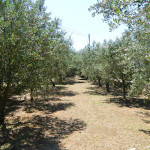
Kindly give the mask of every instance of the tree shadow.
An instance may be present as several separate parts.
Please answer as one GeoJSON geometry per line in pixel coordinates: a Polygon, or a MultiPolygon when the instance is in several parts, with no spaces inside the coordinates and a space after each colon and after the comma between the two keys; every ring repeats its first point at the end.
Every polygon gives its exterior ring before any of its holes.
{"type": "Polygon", "coordinates": [[[148,118],[146,119],[142,119],[145,123],[150,124],[150,120],[148,120],[149,117],[150,119],[150,113],[148,112],[143,112],[145,113],[142,112],[137,113],[140,114],[146,118],[148,118]]]}
{"type": "MultiPolygon", "coordinates": [[[[62,83],[62,85],[73,85],[79,83],[86,83],[82,81],[76,81],[72,79],[73,80],[69,80],[67,81],[62,83]]],[[[80,80],[80,79],[79,78],[79,80],[80,80]]]]}
{"type": "Polygon", "coordinates": [[[150,120],[147,120],[143,119],[144,122],[148,124],[150,124],[150,120]]]}
{"type": "Polygon", "coordinates": [[[59,85],[56,85],[55,89],[57,89],[57,91],[63,90],[67,89],[67,87],[59,85]]]}
{"type": "MultiPolygon", "coordinates": [[[[76,131],[84,130],[86,126],[85,122],[82,121],[78,119],[63,120],[56,117],[53,117],[52,114],[53,113],[57,111],[64,111],[73,106],[75,106],[74,103],[67,101],[68,100],[63,101],[55,95],[62,96],[74,96],[78,93],[75,93],[71,91],[67,91],[65,86],[56,86],[56,88],[53,88],[53,92],[47,91],[43,94],[48,94],[47,98],[46,99],[40,98],[34,98],[34,101],[32,102],[28,100],[21,100],[18,96],[15,98],[11,98],[7,104],[6,111],[7,119],[6,121],[8,133],[8,137],[6,141],[3,140],[1,132],[0,135],[0,149],[11,150],[27,149],[30,150],[36,149],[41,150],[66,150],[65,148],[61,146],[60,141],[61,139],[65,138],[69,135],[76,131]],[[16,111],[18,114],[19,112],[19,116],[15,116],[16,111]],[[27,115],[23,116],[25,112],[26,114],[27,115]],[[33,113],[34,111],[39,113],[33,113]],[[41,111],[43,112],[45,113],[41,113],[41,111]]],[[[76,83],[80,83],[80,81],[78,82],[74,82],[74,84],[76,83]]],[[[72,84],[71,80],[69,84],[72,84]]]]}
{"type": "Polygon", "coordinates": [[[59,91],[55,93],[59,96],[75,96],[79,93],[77,93],[70,91],[61,91],[63,92],[59,91]]]}
{"type": "MultiPolygon", "coordinates": [[[[19,100],[19,96],[14,96],[8,100],[5,112],[6,115],[10,115],[11,111],[13,113],[19,109],[24,108],[25,111],[28,112],[32,112],[33,110],[33,109],[41,111],[46,111],[50,113],[62,110],[66,110],[68,108],[72,106],[74,106],[74,104],[72,103],[67,102],[67,103],[63,101],[59,98],[56,96],[74,96],[78,94],[74,92],[66,90],[67,88],[63,86],[57,86],[57,87],[50,91],[46,91],[49,93],[44,93],[43,95],[39,93],[40,98],[37,97],[35,95],[33,102],[31,103],[25,96],[24,100],[20,99],[19,100]],[[44,97],[45,98],[42,98],[40,97],[44,97]],[[65,91],[60,91],[63,90],[65,91]],[[56,102],[58,103],[55,103],[56,102]]],[[[66,99],[65,101],[67,101],[66,99]]]]}
{"type": "Polygon", "coordinates": [[[84,94],[95,95],[103,95],[104,96],[108,94],[104,89],[105,88],[95,87],[91,87],[86,89],[88,89],[88,91],[86,92],[84,92],[84,94]]]}
{"type": "MultiPolygon", "coordinates": [[[[138,112],[139,115],[143,118],[143,117],[147,119],[141,119],[145,122],[143,123],[150,124],[150,119],[149,121],[150,113],[150,112],[138,112]]],[[[139,129],[141,130],[138,130],[150,136],[150,130],[139,129]]]]}
{"type": "MultiPolygon", "coordinates": [[[[34,150],[32,149],[45,150],[62,150],[66,149],[62,147],[60,145],[60,140],[65,138],[69,135],[76,131],[84,130],[86,126],[86,124],[82,121],[77,119],[73,120],[62,120],[55,117],[49,116],[48,116],[43,117],[38,115],[26,122],[20,122],[12,124],[10,124],[12,127],[9,132],[10,133],[7,141],[7,145],[9,142],[9,146],[3,149],[9,149],[14,150],[23,149],[34,150]]],[[[1,142],[1,138],[0,140],[1,142]]]]}
{"type": "Polygon", "coordinates": [[[59,96],[74,96],[78,94],[79,93],[72,92],[74,91],[67,90],[67,87],[61,86],[57,86],[54,88],[50,89],[50,90],[45,92],[39,93],[37,94],[43,97],[45,98],[43,99],[48,99],[49,96],[55,95],[56,97],[56,95],[59,96]]]}
{"type": "Polygon", "coordinates": [[[44,97],[44,100],[47,96],[48,97],[60,92],[60,91],[65,90],[68,88],[60,85],[57,85],[57,86],[45,89],[42,89],[37,92],[36,93],[35,95],[39,96],[44,97]]]}
{"type": "Polygon", "coordinates": [[[34,100],[33,102],[32,102],[28,100],[21,100],[16,98],[12,98],[7,102],[7,106],[5,111],[5,115],[7,116],[10,115],[8,116],[13,116],[13,113],[18,110],[22,108],[23,108],[23,110],[29,113],[31,113],[36,110],[41,111],[49,112],[50,113],[58,111],[65,110],[73,106],[76,106],[73,103],[69,102],[60,102],[63,101],[59,98],[53,97],[45,99],[43,99],[34,100]]]}
{"type": "Polygon", "coordinates": [[[88,77],[86,76],[81,75],[79,80],[88,80],[88,77]]]}
{"type": "Polygon", "coordinates": [[[35,100],[33,102],[24,100],[20,101],[16,99],[11,99],[12,101],[8,104],[7,109],[7,114],[8,116],[11,111],[15,114],[13,115],[15,116],[11,115],[11,124],[9,119],[8,121],[7,119],[7,127],[8,133],[9,133],[6,141],[3,140],[1,133],[0,134],[0,145],[3,146],[2,150],[11,150],[26,149],[31,150],[35,149],[42,150],[65,150],[65,148],[61,147],[60,144],[60,140],[67,137],[69,135],[76,131],[83,130],[85,129],[86,125],[83,121],[77,119],[63,120],[60,119],[52,116],[52,112],[53,113],[57,111],[64,111],[73,106],[74,106],[74,103],[62,101],[60,98],[54,97],[50,97],[52,98],[35,100]],[[28,117],[28,116],[29,115],[16,117],[15,113],[19,108],[23,108],[21,113],[23,112],[28,113],[32,114],[28,117]],[[33,113],[35,110],[35,112],[39,111],[38,115],[33,113]],[[41,110],[45,115],[40,114],[41,110]],[[12,108],[14,109],[9,109],[12,108]]]}
{"type": "Polygon", "coordinates": [[[25,101],[26,100],[22,100],[12,97],[14,98],[10,98],[7,102],[6,108],[5,111],[6,116],[7,115],[12,112],[17,111],[15,110],[20,109],[25,101]]]}
{"type": "Polygon", "coordinates": [[[55,102],[58,101],[63,101],[59,98],[55,97],[51,97],[51,98],[44,99],[44,101],[48,101],[46,102],[51,101],[55,102]]]}
{"type": "Polygon", "coordinates": [[[105,100],[104,103],[114,103],[121,107],[125,107],[134,108],[132,107],[138,108],[142,108],[148,110],[150,110],[150,101],[146,99],[137,99],[133,98],[128,100],[124,100],[123,98],[110,98],[109,100],[105,100]]]}
{"type": "MultiPolygon", "coordinates": [[[[77,79],[83,81],[89,80],[86,78],[79,78],[81,79],[77,79]]],[[[85,83],[84,81],[83,83],[85,83]]]]}
{"type": "Polygon", "coordinates": [[[138,130],[150,136],[150,130],[146,130],[140,129],[142,130],[138,130]]]}
{"type": "Polygon", "coordinates": [[[139,115],[143,115],[145,117],[150,117],[150,112],[138,112],[139,115]]]}
{"type": "Polygon", "coordinates": [[[74,106],[74,104],[70,102],[61,102],[53,103],[52,104],[51,99],[49,100],[44,101],[46,100],[36,100],[31,103],[32,102],[28,102],[24,104],[24,111],[26,111],[28,113],[32,113],[32,112],[37,110],[39,111],[43,111],[47,113],[52,113],[58,111],[65,110],[73,106],[74,106]]]}
{"type": "Polygon", "coordinates": [[[75,83],[84,83],[86,82],[78,81],[75,83]]]}

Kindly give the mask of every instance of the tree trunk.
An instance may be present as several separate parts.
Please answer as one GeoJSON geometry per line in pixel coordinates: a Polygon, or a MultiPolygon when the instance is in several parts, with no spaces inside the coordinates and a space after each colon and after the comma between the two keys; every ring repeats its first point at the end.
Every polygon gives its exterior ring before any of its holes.
{"type": "Polygon", "coordinates": [[[5,90],[1,96],[0,97],[0,123],[3,137],[5,138],[3,139],[6,139],[8,134],[6,131],[5,116],[5,112],[6,104],[8,100],[9,93],[10,87],[10,80],[9,78],[7,85],[7,86],[5,90]]]}
{"type": "Polygon", "coordinates": [[[109,94],[110,90],[109,81],[107,81],[106,84],[106,90],[109,94]]]}
{"type": "Polygon", "coordinates": [[[3,138],[5,139],[7,135],[6,132],[5,118],[5,114],[6,100],[4,98],[0,97],[0,103],[1,101],[0,110],[0,124],[3,138]]]}
{"type": "Polygon", "coordinates": [[[5,114],[4,114],[6,103],[6,101],[1,95],[0,100],[0,125],[3,125],[4,123],[5,114]]]}
{"type": "Polygon", "coordinates": [[[55,87],[55,82],[54,84],[53,80],[51,80],[52,86],[55,87]]]}
{"type": "Polygon", "coordinates": [[[126,75],[122,74],[122,82],[123,94],[123,99],[126,100],[126,87],[125,80],[125,76],[126,75]]]}
{"type": "Polygon", "coordinates": [[[123,79],[123,99],[127,100],[126,99],[126,92],[125,83],[123,79]]]}
{"type": "Polygon", "coordinates": [[[31,88],[30,91],[30,100],[32,103],[34,99],[33,98],[33,88],[31,88]]]}
{"type": "Polygon", "coordinates": [[[102,87],[101,81],[98,77],[98,83],[99,87],[102,87]]]}

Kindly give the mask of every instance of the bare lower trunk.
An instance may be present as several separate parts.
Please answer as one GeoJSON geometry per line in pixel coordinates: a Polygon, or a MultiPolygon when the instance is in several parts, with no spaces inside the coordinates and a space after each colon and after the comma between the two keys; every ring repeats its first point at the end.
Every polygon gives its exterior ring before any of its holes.
{"type": "Polygon", "coordinates": [[[52,86],[55,87],[55,82],[54,84],[53,80],[51,80],[52,86]]]}
{"type": "Polygon", "coordinates": [[[127,100],[126,99],[126,91],[125,82],[123,82],[123,99],[127,100]]]}
{"type": "Polygon", "coordinates": [[[106,88],[107,92],[110,92],[110,89],[109,82],[106,82],[106,88]]]}
{"type": "Polygon", "coordinates": [[[102,87],[101,81],[102,80],[98,79],[98,83],[99,87],[102,87]]]}
{"type": "Polygon", "coordinates": [[[33,98],[33,88],[31,88],[30,91],[30,100],[32,103],[34,99],[33,98]]]}
{"type": "Polygon", "coordinates": [[[4,118],[5,114],[4,111],[5,113],[6,100],[4,100],[4,99],[1,95],[0,100],[0,125],[3,125],[4,123],[4,119],[5,117],[4,118]]]}
{"type": "Polygon", "coordinates": [[[5,113],[6,103],[8,100],[9,86],[9,84],[6,88],[6,89],[3,94],[4,95],[0,96],[0,123],[2,134],[2,135],[5,141],[7,138],[7,136],[8,134],[6,130],[5,117],[5,113]]]}
{"type": "Polygon", "coordinates": [[[126,89],[125,76],[126,75],[122,74],[122,86],[123,90],[122,88],[123,92],[123,99],[127,100],[126,99],[126,89]]]}

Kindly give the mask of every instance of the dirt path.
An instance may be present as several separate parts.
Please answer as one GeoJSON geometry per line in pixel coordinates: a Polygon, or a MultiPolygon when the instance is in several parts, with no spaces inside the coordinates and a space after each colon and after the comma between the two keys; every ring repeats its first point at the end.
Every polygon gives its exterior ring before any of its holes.
{"type": "Polygon", "coordinates": [[[53,115],[59,118],[67,120],[71,120],[78,119],[83,121],[86,125],[83,130],[73,132],[72,134],[61,140],[61,144],[64,149],[71,150],[129,150],[132,148],[136,148],[136,150],[150,150],[150,111],[142,108],[137,108],[133,106],[127,105],[128,107],[122,105],[118,103],[118,104],[115,103],[113,97],[108,95],[107,96],[99,94],[102,91],[96,92],[95,89],[95,85],[93,85],[84,80],[76,78],[74,83],[65,85],[66,88],[64,92],[69,90],[71,93],[65,96],[61,97],[62,101],[66,102],[70,102],[75,105],[64,111],[56,111],[53,115]]]}
{"type": "Polygon", "coordinates": [[[110,95],[105,95],[104,91],[87,81],[78,77],[63,85],[58,85],[54,90],[56,94],[49,93],[47,97],[37,99],[32,102],[26,100],[15,98],[11,99],[6,111],[7,115],[6,120],[9,133],[8,141],[5,143],[1,143],[1,137],[0,140],[0,149],[29,150],[130,150],[131,148],[135,148],[135,150],[150,150],[150,105],[146,104],[142,105],[140,101],[138,102],[127,103],[126,101],[119,101],[118,98],[110,95]]]}

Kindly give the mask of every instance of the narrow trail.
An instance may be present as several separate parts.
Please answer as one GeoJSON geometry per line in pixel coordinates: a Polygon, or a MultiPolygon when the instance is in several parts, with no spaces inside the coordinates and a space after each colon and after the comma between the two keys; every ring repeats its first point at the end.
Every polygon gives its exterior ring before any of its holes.
{"type": "Polygon", "coordinates": [[[83,80],[78,77],[76,77],[74,82],[64,85],[64,89],[62,91],[67,94],[61,96],[61,101],[65,103],[71,103],[75,106],[70,107],[64,111],[65,110],[54,112],[53,116],[66,120],[73,120],[77,119],[81,120],[86,124],[83,130],[76,131],[69,135],[65,138],[61,139],[61,144],[62,149],[69,150],[129,150],[132,148],[136,148],[136,150],[150,150],[150,119],[149,121],[150,115],[150,111],[146,109],[139,108],[133,107],[132,108],[128,107],[121,107],[115,103],[109,100],[115,98],[110,95],[105,95],[99,91],[99,93],[95,92],[96,86],[92,84],[85,80],[83,80]]]}

